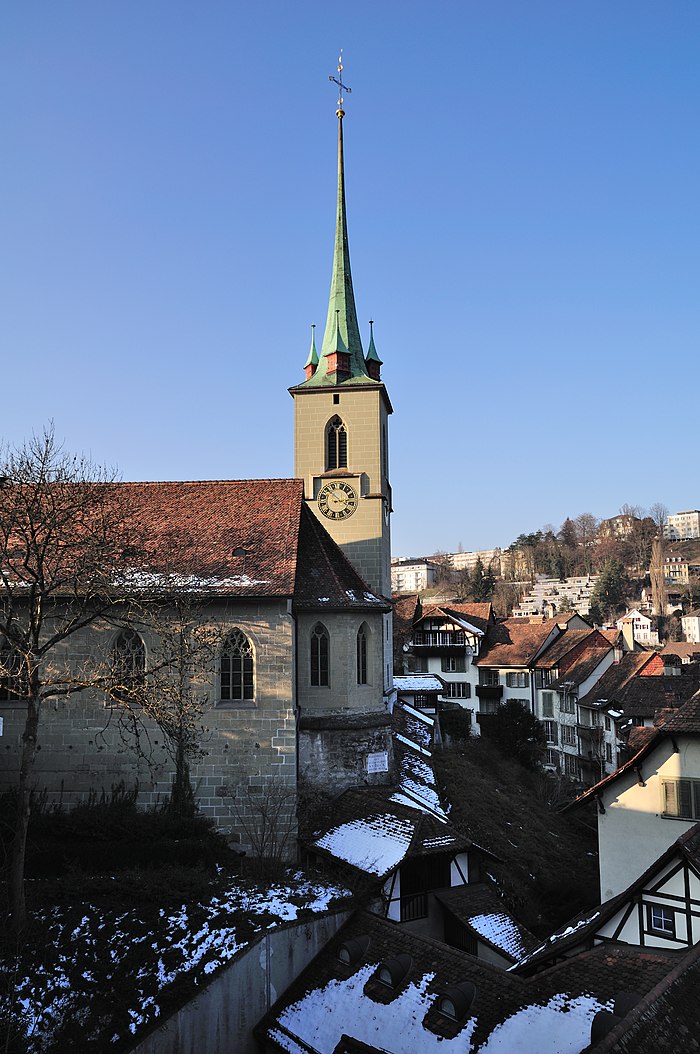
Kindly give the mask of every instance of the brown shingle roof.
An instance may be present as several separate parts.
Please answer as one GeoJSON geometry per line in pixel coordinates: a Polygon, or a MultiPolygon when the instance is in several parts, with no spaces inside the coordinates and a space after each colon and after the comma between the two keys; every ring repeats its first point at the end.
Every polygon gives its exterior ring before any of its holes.
{"type": "Polygon", "coordinates": [[[582,644],[588,638],[595,639],[596,630],[591,629],[585,630],[568,630],[553,641],[536,661],[536,668],[550,669],[559,665],[564,657],[577,646],[582,644]]]}
{"type": "Polygon", "coordinates": [[[511,618],[499,623],[488,627],[485,645],[476,663],[477,666],[504,667],[529,665],[552,631],[560,632],[557,628],[557,620],[549,620],[535,624],[516,618],[511,618]]]}

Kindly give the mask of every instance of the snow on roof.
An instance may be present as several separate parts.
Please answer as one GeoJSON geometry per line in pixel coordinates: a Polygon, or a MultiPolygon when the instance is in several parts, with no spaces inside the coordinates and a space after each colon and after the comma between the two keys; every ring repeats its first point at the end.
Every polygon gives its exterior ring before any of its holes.
{"type": "Polygon", "coordinates": [[[378,876],[383,876],[395,868],[403,859],[408,851],[414,832],[414,824],[405,818],[387,813],[371,815],[365,818],[352,820],[334,827],[314,843],[317,848],[324,849],[340,860],[378,876]]]}
{"type": "Polygon", "coordinates": [[[511,918],[507,915],[502,913],[494,913],[492,914],[483,914],[469,917],[469,924],[473,929],[492,944],[501,949],[514,958],[521,958],[525,953],[525,948],[521,937],[511,918]]]}
{"type": "Polygon", "coordinates": [[[486,1043],[479,1048],[481,1054],[511,1054],[515,1051],[532,1052],[539,1054],[574,1054],[588,1047],[590,1043],[592,1020],[600,1010],[611,1008],[611,1002],[603,1003],[591,996],[570,997],[565,994],[556,994],[544,1005],[532,1005],[522,1008],[495,1028],[486,1043]]]}
{"type": "MultiPolygon", "coordinates": [[[[391,1003],[385,1004],[368,999],[362,991],[380,964],[376,962],[365,965],[347,980],[332,980],[284,1009],[278,1018],[278,1023],[315,1051],[331,1054],[345,1033],[351,1032],[353,1039],[386,1050],[386,1041],[390,1038],[392,1054],[414,1054],[419,1049],[422,1054],[440,1054],[445,1051],[459,1051],[463,1054],[471,1048],[470,1038],[476,1023],[473,1018],[455,1040],[447,1040],[421,1029],[419,1044],[415,1034],[435,997],[426,991],[435,974],[428,973],[417,983],[411,982],[391,1003]]],[[[272,1029],[266,1034],[272,1038],[272,1029]]]]}
{"type": "Polygon", "coordinates": [[[439,678],[433,675],[399,675],[394,677],[393,684],[395,689],[402,691],[428,692],[432,691],[441,692],[443,689],[443,685],[439,678]]]}
{"type": "Polygon", "coordinates": [[[484,631],[476,627],[466,620],[456,616],[452,610],[450,610],[450,619],[467,631],[478,636],[484,636],[484,631]]]}
{"type": "MultiPolygon", "coordinates": [[[[450,1038],[437,1035],[426,1028],[423,1022],[436,997],[427,990],[436,974],[427,972],[419,981],[412,981],[391,1002],[385,1003],[368,998],[362,991],[380,964],[373,962],[362,967],[347,979],[332,979],[283,1009],[267,1036],[292,1054],[310,1050],[330,1054],[349,1032],[355,1040],[381,1050],[389,1050],[394,1054],[466,1054],[473,1050],[472,1040],[479,1021],[477,1003],[474,1016],[469,1017],[457,1035],[450,1038]]],[[[495,1027],[485,1042],[479,1045],[480,1054],[511,1054],[515,1051],[557,1054],[578,1052],[589,1045],[592,1019],[597,1012],[610,1006],[589,995],[572,996],[562,993],[553,995],[544,1005],[529,1005],[522,1007],[495,1027]]]]}
{"type": "Polygon", "coordinates": [[[406,714],[415,719],[418,719],[430,728],[431,732],[434,725],[434,719],[430,716],[410,706],[407,702],[403,702],[400,707],[406,714]]]}
{"type": "Polygon", "coordinates": [[[583,927],[587,926],[599,916],[600,912],[597,910],[591,914],[578,920],[575,924],[566,926],[563,930],[558,931],[549,937],[546,941],[531,952],[519,960],[510,970],[520,967],[548,948],[552,948],[558,942],[571,935],[583,927]]]}
{"type": "MultiPolygon", "coordinates": [[[[62,907],[34,916],[33,924],[42,927],[46,948],[43,969],[16,981],[17,1007],[28,1035],[33,1038],[32,1050],[45,1049],[56,1019],[69,1007],[89,1030],[100,1026],[90,1012],[102,983],[100,970],[94,970],[95,947],[102,948],[112,971],[124,971],[127,954],[143,941],[148,950],[132,986],[133,1009],[128,1009],[128,1029],[111,1022],[111,1041],[131,1039],[144,1025],[153,1024],[161,1015],[161,989],[176,982],[196,986],[231,959],[267,927],[297,919],[301,911],[322,912],[328,910],[331,901],[349,896],[349,891],[331,884],[309,881],[296,874],[285,883],[261,889],[233,884],[205,902],[190,901],[174,911],[161,910],[157,926],[137,905],[125,913],[82,903],[77,920],[71,909],[62,907]],[[72,961],[72,974],[66,967],[72,961]]],[[[101,1039],[101,1049],[110,1049],[109,1033],[101,1039]]]]}
{"type": "Polygon", "coordinates": [[[431,752],[423,747],[404,736],[398,733],[394,733],[396,739],[400,742],[425,756],[431,757],[431,752]]]}
{"type": "Polygon", "coordinates": [[[415,755],[410,751],[406,751],[401,759],[400,764],[400,776],[399,783],[401,792],[408,796],[416,799],[418,803],[442,820],[447,818],[441,806],[434,773],[432,767],[421,758],[415,755]]]}

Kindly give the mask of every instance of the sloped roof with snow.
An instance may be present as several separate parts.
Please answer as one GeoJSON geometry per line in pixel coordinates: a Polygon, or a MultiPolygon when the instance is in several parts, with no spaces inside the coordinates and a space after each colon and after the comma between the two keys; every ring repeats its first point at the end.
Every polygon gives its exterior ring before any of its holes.
{"type": "Polygon", "coordinates": [[[515,962],[537,947],[539,943],[535,937],[505,910],[503,900],[493,887],[481,883],[458,886],[437,892],[436,897],[450,913],[482,940],[515,962]]]}
{"type": "Polygon", "coordinates": [[[421,801],[398,788],[380,788],[349,789],[334,802],[334,818],[331,826],[312,841],[311,848],[336,861],[377,879],[384,879],[406,859],[435,854],[457,854],[473,845],[439,814],[428,811],[421,801]]]}
{"type": "Polygon", "coordinates": [[[521,978],[466,953],[418,935],[397,924],[362,911],[351,918],[282,996],[256,1028],[256,1035],[278,1051],[331,1054],[338,1050],[377,1049],[390,1054],[512,1054],[517,1051],[545,1054],[577,1054],[589,1045],[593,1017],[600,1009],[612,1007],[615,995],[621,991],[647,992],[668,974],[673,958],[654,949],[596,948],[532,978],[521,978]],[[475,985],[475,999],[458,1021],[441,1014],[437,998],[452,986],[467,982],[475,985]],[[401,955],[407,970],[393,988],[378,980],[378,966],[401,955]],[[342,964],[336,955],[341,945],[354,937],[364,949],[352,965],[342,964]],[[338,1046],[345,1035],[359,1046],[338,1046]]]}

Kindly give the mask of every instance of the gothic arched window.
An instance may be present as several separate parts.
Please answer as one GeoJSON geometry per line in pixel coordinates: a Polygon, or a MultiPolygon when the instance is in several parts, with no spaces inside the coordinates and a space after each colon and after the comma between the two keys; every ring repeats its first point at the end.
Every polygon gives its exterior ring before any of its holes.
{"type": "Polygon", "coordinates": [[[363,623],[360,627],[357,634],[356,648],[357,656],[357,684],[364,685],[368,683],[368,675],[367,656],[369,631],[366,623],[363,623]]]}
{"type": "Polygon", "coordinates": [[[340,417],[335,416],[329,421],[326,432],[327,443],[326,470],[328,471],[340,468],[347,468],[347,429],[340,417]]]}
{"type": "Polygon", "coordinates": [[[311,634],[310,676],[311,686],[329,686],[329,634],[325,627],[319,622],[315,626],[311,634]]]}
{"type": "Polygon", "coordinates": [[[119,701],[127,703],[137,702],[138,690],[143,687],[145,676],[146,659],[144,642],[137,632],[131,629],[125,629],[118,635],[113,644],[111,657],[112,677],[115,685],[113,695],[119,701]]]}
{"type": "Polygon", "coordinates": [[[0,701],[15,701],[26,697],[25,685],[26,681],[23,675],[23,667],[22,656],[5,640],[0,648],[0,701]]]}
{"type": "Polygon", "coordinates": [[[220,700],[225,701],[252,701],[254,697],[254,658],[252,644],[240,629],[234,628],[228,636],[223,646],[220,658],[220,700]]]}

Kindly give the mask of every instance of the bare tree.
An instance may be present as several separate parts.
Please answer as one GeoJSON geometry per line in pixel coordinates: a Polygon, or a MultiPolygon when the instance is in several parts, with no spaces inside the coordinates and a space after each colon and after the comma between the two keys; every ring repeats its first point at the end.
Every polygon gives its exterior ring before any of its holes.
{"type": "Polygon", "coordinates": [[[592,570],[593,560],[593,548],[596,538],[599,522],[597,518],[589,513],[583,513],[575,518],[575,524],[578,543],[580,547],[585,573],[590,574],[592,570]]]}
{"type": "Polygon", "coordinates": [[[233,804],[233,812],[251,847],[259,878],[263,881],[277,876],[284,862],[289,859],[297,830],[296,801],[295,789],[279,777],[259,778],[260,786],[241,789],[233,804]]]}
{"type": "MultiPolygon", "coordinates": [[[[191,816],[195,809],[194,793],[190,777],[190,765],[207,754],[202,740],[207,732],[203,722],[208,703],[213,660],[220,647],[223,636],[221,628],[205,609],[195,575],[173,574],[158,576],[158,594],[142,604],[140,627],[153,636],[155,653],[136,692],[143,715],[151,718],[163,733],[174,767],[170,806],[178,816],[191,816]]],[[[140,736],[141,726],[135,722],[134,731],[140,736]]]]}
{"type": "Polygon", "coordinates": [[[20,757],[16,815],[9,861],[10,929],[17,935],[25,924],[24,869],[33,772],[42,707],[48,699],[67,698],[88,688],[106,686],[107,673],[93,664],[77,668],[67,654],[66,642],[118,606],[117,587],[123,551],[134,546],[137,531],[113,473],[63,451],[51,427],[15,449],[6,449],[0,459],[0,676],[5,698],[14,699],[26,707],[20,757]]]}
{"type": "Polygon", "coordinates": [[[648,511],[648,515],[654,522],[657,528],[659,535],[663,535],[663,529],[668,518],[668,509],[662,502],[655,502],[650,507],[648,511]]]}
{"type": "Polygon", "coordinates": [[[653,608],[659,620],[661,627],[666,616],[667,606],[667,589],[664,570],[664,557],[665,553],[663,537],[659,536],[654,540],[652,547],[650,573],[653,608]]]}

